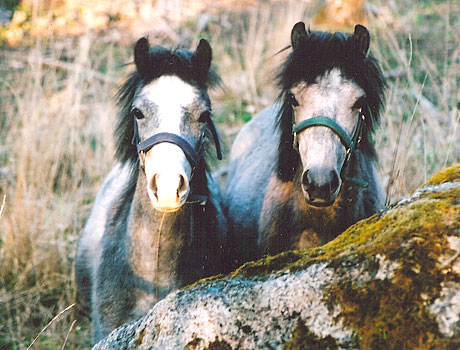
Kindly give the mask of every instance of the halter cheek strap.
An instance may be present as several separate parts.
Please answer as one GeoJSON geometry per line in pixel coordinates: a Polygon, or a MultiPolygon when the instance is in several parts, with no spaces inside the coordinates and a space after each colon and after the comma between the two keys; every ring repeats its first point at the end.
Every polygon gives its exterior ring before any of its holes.
{"type": "Polygon", "coordinates": [[[212,134],[216,149],[217,156],[218,160],[222,160],[223,159],[219,137],[217,130],[210,116],[207,119],[208,128],[209,127],[212,134]]]}

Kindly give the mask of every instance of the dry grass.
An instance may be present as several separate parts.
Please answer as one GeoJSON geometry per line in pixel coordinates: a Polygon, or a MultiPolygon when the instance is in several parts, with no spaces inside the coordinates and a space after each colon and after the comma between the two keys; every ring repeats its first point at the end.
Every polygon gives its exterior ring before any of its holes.
{"type": "Polygon", "coordinates": [[[417,8],[413,7],[401,8],[401,17],[393,18],[382,12],[380,21],[375,21],[374,51],[380,59],[388,76],[389,87],[387,108],[381,129],[376,139],[382,166],[382,174],[387,184],[387,203],[391,203],[426,181],[431,175],[450,164],[459,162],[460,156],[459,130],[458,132],[460,93],[459,87],[460,77],[460,41],[453,28],[459,25],[460,5],[448,2],[438,5],[428,1],[417,8]]]}
{"type": "MultiPolygon", "coordinates": [[[[116,74],[112,55],[115,48],[108,47],[106,51],[94,53],[95,46],[90,36],[84,36],[71,44],[36,42],[36,47],[27,52],[9,53],[5,60],[6,79],[2,79],[2,111],[6,116],[4,122],[5,138],[1,145],[5,150],[1,163],[3,169],[0,185],[1,193],[7,196],[0,229],[2,244],[0,262],[0,317],[6,319],[5,328],[0,333],[0,345],[2,340],[11,346],[21,348],[26,345],[43,323],[49,321],[54,313],[68,306],[73,299],[73,260],[75,243],[96,192],[98,183],[108,171],[112,163],[113,146],[111,137],[114,109],[111,97],[115,91],[115,84],[99,80],[90,72],[104,67],[109,74],[116,74]],[[52,63],[66,59],[73,69],[68,70],[52,63]],[[19,69],[11,69],[15,64],[19,69]]],[[[61,333],[71,318],[67,317],[51,326],[47,333],[61,333]]]]}
{"type": "MultiPolygon", "coordinates": [[[[74,302],[73,262],[76,242],[101,182],[113,164],[112,128],[116,111],[113,99],[118,83],[130,68],[122,65],[131,60],[131,46],[114,39],[118,37],[105,32],[97,36],[88,32],[75,38],[33,39],[32,47],[1,50],[0,62],[0,203],[5,198],[0,217],[0,349],[26,349],[43,328],[59,313],[74,302]]],[[[456,30],[460,25],[460,8],[451,1],[421,1],[416,8],[411,1],[375,0],[375,13],[371,19],[372,50],[380,60],[389,77],[388,103],[381,128],[375,138],[381,162],[381,173],[387,185],[388,201],[393,201],[417,187],[435,172],[447,165],[460,161],[459,130],[460,41],[456,30]]],[[[183,20],[180,28],[171,24],[167,31],[163,20],[160,34],[151,31],[150,42],[172,46],[181,43],[195,45],[200,35],[209,38],[214,50],[214,62],[223,79],[225,87],[213,93],[214,108],[221,132],[226,136],[227,146],[238,129],[253,113],[270,104],[276,96],[272,78],[274,70],[287,53],[272,56],[288,44],[292,25],[299,20],[309,21],[319,8],[319,1],[275,2],[271,5],[247,7],[243,13],[236,13],[226,7],[216,14],[203,26],[202,17],[183,20]]],[[[49,325],[32,347],[38,349],[77,349],[87,347],[89,338],[88,321],[83,317],[75,318],[67,311],[49,325]]]]}

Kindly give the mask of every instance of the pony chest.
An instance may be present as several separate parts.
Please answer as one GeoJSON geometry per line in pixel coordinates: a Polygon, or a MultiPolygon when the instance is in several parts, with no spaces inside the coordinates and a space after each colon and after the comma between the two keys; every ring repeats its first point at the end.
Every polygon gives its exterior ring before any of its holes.
{"type": "Polygon", "coordinates": [[[339,197],[334,205],[326,208],[317,208],[307,204],[300,190],[296,191],[295,182],[284,183],[273,177],[270,184],[269,189],[265,197],[259,223],[259,244],[264,252],[270,254],[275,254],[286,250],[299,249],[306,249],[322,245],[334,238],[341,230],[343,224],[342,220],[343,212],[340,205],[341,200],[339,197]]]}
{"type": "Polygon", "coordinates": [[[182,250],[183,240],[181,235],[174,235],[170,233],[173,228],[166,227],[160,233],[158,230],[152,230],[148,224],[143,227],[138,227],[133,234],[129,250],[129,264],[134,276],[140,278],[147,283],[159,283],[166,288],[177,286],[178,253],[182,250]]]}
{"type": "Polygon", "coordinates": [[[340,204],[341,202],[341,195],[332,206],[321,208],[314,207],[307,204],[302,196],[298,195],[296,200],[293,205],[293,219],[295,223],[293,227],[293,245],[292,249],[304,249],[319,246],[324,244],[336,237],[345,227],[345,223],[343,219],[344,212],[340,204]]]}

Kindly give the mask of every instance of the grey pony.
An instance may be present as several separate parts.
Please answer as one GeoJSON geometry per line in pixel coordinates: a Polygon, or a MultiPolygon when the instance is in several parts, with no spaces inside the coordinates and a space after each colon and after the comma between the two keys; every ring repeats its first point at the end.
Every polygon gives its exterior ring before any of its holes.
{"type": "MultiPolygon", "coordinates": [[[[178,207],[176,211],[162,212],[153,208],[152,204],[157,198],[157,175],[147,179],[149,157],[155,148],[138,154],[134,140],[136,135],[141,138],[163,132],[159,119],[162,101],[156,101],[157,105],[152,104],[152,89],[142,96],[142,91],[159,81],[176,83],[194,98],[189,105],[183,105],[175,109],[183,112],[180,123],[181,136],[195,151],[203,147],[205,152],[213,137],[218,142],[217,135],[211,120],[211,107],[207,90],[219,83],[219,77],[210,69],[211,59],[211,49],[206,40],[201,40],[195,52],[184,50],[170,50],[160,47],[150,48],[146,39],[141,38],[135,48],[136,69],[122,86],[118,95],[120,110],[118,124],[115,131],[118,164],[111,170],[98,194],[90,215],[78,243],[76,259],[76,277],[78,300],[83,306],[90,309],[92,325],[92,343],[97,342],[121,324],[141,317],[158,301],[174,290],[201,278],[222,272],[225,268],[224,248],[227,226],[221,205],[222,199],[219,187],[209,174],[204,156],[199,159],[187,177],[185,173],[179,175],[177,194],[178,207]],[[192,195],[199,197],[202,203],[181,203],[186,200],[190,200],[192,195]]],[[[183,96],[178,96],[171,101],[180,100],[183,96]]],[[[176,146],[175,153],[182,154],[176,146]]]]}
{"type": "Polygon", "coordinates": [[[352,224],[377,212],[383,205],[383,193],[381,183],[376,171],[376,156],[372,135],[379,121],[380,113],[383,107],[385,83],[376,59],[368,52],[370,35],[365,27],[357,25],[353,34],[314,32],[306,31],[304,23],[298,22],[291,32],[291,52],[280,70],[277,80],[280,91],[279,101],[262,111],[243,127],[237,136],[232,147],[228,168],[228,177],[224,193],[225,209],[229,224],[234,266],[266,255],[294,249],[303,249],[321,245],[331,240],[352,224]],[[347,151],[337,134],[329,125],[331,119],[348,134],[352,134],[359,117],[364,120],[359,133],[359,140],[346,165],[347,151]],[[293,137],[293,125],[318,116],[327,117],[328,125],[318,125],[304,130],[293,137]]]}

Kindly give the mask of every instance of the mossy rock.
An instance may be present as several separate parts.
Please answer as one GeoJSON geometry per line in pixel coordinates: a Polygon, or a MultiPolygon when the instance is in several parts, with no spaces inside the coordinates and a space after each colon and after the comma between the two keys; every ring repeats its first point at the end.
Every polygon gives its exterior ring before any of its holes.
{"type": "Polygon", "coordinates": [[[456,164],[439,172],[430,179],[424,186],[433,185],[438,185],[443,183],[452,182],[459,182],[460,180],[460,164],[456,164]]]}
{"type": "MultiPolygon", "coordinates": [[[[460,347],[460,334],[456,333],[454,337],[443,337],[434,318],[426,307],[439,297],[443,287],[451,283],[457,283],[457,292],[460,296],[459,275],[452,272],[452,265],[443,267],[438,264],[445,252],[452,251],[448,238],[460,237],[460,166],[456,165],[439,172],[422,187],[422,190],[431,186],[431,190],[416,192],[414,200],[406,199],[407,205],[397,205],[352,226],[334,240],[321,247],[301,252],[288,252],[244,265],[234,274],[249,277],[281,270],[298,271],[320,261],[326,261],[331,266],[341,267],[344,261],[354,255],[356,261],[362,261],[376,255],[388,256],[392,261],[401,264],[392,280],[377,280],[358,286],[349,281],[342,281],[330,287],[328,293],[329,303],[341,305],[343,311],[338,316],[348,326],[355,330],[359,341],[359,349],[443,349],[460,347]],[[433,187],[446,183],[455,183],[439,191],[433,187]]],[[[294,339],[299,338],[298,327],[293,334],[294,339]]],[[[454,257],[459,251],[453,250],[454,257]]],[[[460,263],[457,257],[457,270],[460,263]]],[[[310,338],[309,331],[305,335],[310,338]]]]}
{"type": "Polygon", "coordinates": [[[184,348],[197,350],[212,349],[356,349],[366,350],[393,349],[460,349],[460,191],[459,166],[454,166],[436,175],[423,187],[407,198],[375,215],[352,226],[337,238],[324,246],[303,251],[293,251],[245,264],[229,276],[220,276],[205,280],[172,294],[156,305],[145,318],[115,331],[95,349],[169,349],[184,348]]]}
{"type": "Polygon", "coordinates": [[[296,350],[300,349],[305,350],[338,350],[337,344],[334,338],[330,336],[323,338],[318,337],[315,333],[311,332],[306,326],[302,320],[298,320],[297,324],[288,342],[284,343],[283,350],[296,350]]]}

